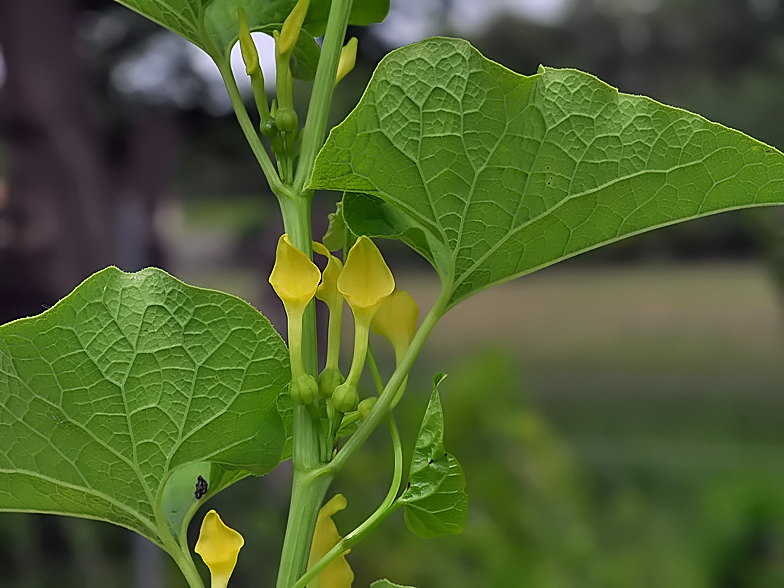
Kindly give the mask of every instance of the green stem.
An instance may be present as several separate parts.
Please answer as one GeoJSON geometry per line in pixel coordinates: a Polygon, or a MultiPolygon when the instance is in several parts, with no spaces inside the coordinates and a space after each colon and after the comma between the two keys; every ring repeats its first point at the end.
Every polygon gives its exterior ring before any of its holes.
{"type": "Polygon", "coordinates": [[[291,588],[303,588],[334,560],[362,539],[388,517],[400,504],[395,500],[399,491],[403,473],[402,446],[398,430],[393,415],[389,413],[387,419],[393,444],[394,460],[394,471],[391,486],[383,502],[371,516],[339,542],[324,556],[305,573],[291,588]]]}
{"type": "Polygon", "coordinates": [[[196,567],[190,556],[177,550],[172,556],[186,579],[190,588],[204,588],[204,585],[196,567]]]}
{"type": "MultiPolygon", "coordinates": [[[[292,459],[294,470],[288,522],[282,550],[276,588],[287,588],[306,571],[309,552],[318,512],[333,476],[323,470],[315,471],[322,464],[319,443],[320,427],[313,421],[305,407],[295,405],[293,416],[293,454],[292,459]]],[[[299,195],[289,198],[280,198],[285,230],[294,246],[312,257],[312,239],[309,195],[299,195]]],[[[311,302],[303,315],[302,328],[302,362],[305,372],[315,376],[317,372],[315,305],[311,302]]]]}
{"type": "Polygon", "coordinates": [[[367,354],[367,360],[375,386],[377,390],[377,394],[382,395],[384,387],[383,380],[381,375],[371,346],[368,343],[367,354]]]}
{"type": "Polygon", "coordinates": [[[216,58],[215,59],[227,90],[238,121],[249,144],[272,190],[279,198],[288,192],[281,182],[278,174],[264,147],[248,114],[238,88],[230,65],[227,59],[216,58]]]}
{"type": "Polygon", "coordinates": [[[339,60],[348,23],[352,0],[333,0],[327,24],[322,51],[317,70],[310,100],[306,124],[303,129],[299,161],[293,185],[296,192],[302,192],[310,178],[316,156],[324,141],[339,60]]]}
{"type": "Polygon", "coordinates": [[[349,439],[344,447],[340,450],[332,461],[323,467],[333,475],[339,471],[354,452],[361,446],[384,417],[389,409],[398,389],[406,378],[417,356],[435,325],[444,312],[450,295],[450,288],[444,287],[438,299],[423,321],[406,352],[373,408],[354,434],[349,439]]]}

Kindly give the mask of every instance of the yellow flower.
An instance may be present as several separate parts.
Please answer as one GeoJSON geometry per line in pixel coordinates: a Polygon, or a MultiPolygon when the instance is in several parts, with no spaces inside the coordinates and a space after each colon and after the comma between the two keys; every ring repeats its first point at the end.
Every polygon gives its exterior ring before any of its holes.
{"type": "Polygon", "coordinates": [[[300,31],[309,7],[310,0],[299,0],[284,22],[276,48],[279,55],[288,57],[292,53],[298,39],[300,31]]]}
{"type": "Polygon", "coordinates": [[[238,532],[225,525],[215,510],[210,510],[205,516],[201,526],[200,533],[195,550],[201,557],[210,570],[211,576],[211,588],[226,588],[230,577],[236,564],[239,551],[244,544],[244,539],[238,532]]]}
{"type": "Polygon", "coordinates": [[[338,67],[336,75],[335,85],[337,85],[342,78],[353,70],[356,60],[358,41],[356,37],[352,37],[342,49],[340,55],[338,67]]]}
{"type": "Polygon", "coordinates": [[[356,318],[360,315],[368,321],[383,302],[394,290],[395,284],[392,274],[379,251],[371,239],[365,236],[360,236],[349,252],[345,265],[337,281],[337,287],[350,306],[356,318]]]}
{"type": "Polygon", "coordinates": [[[376,333],[388,339],[393,346],[398,365],[415,335],[419,311],[418,306],[411,296],[405,291],[395,290],[384,302],[374,316],[371,323],[371,329],[376,333]]]}
{"type": "Polygon", "coordinates": [[[313,242],[313,248],[316,253],[327,257],[327,265],[322,274],[321,282],[317,289],[315,296],[320,300],[326,303],[332,313],[343,306],[343,298],[337,287],[337,282],[343,268],[342,262],[336,257],[323,245],[317,242],[313,242]]]}
{"type": "Polygon", "coordinates": [[[250,76],[256,74],[260,71],[259,59],[257,49],[251,35],[247,22],[245,13],[241,5],[238,10],[239,28],[239,41],[241,50],[241,54],[246,68],[246,74],[250,76]]]}
{"type": "MultiPolygon", "coordinates": [[[[308,567],[310,568],[332,549],[342,540],[331,517],[337,512],[346,508],[346,500],[343,495],[337,494],[320,509],[315,529],[309,558],[308,567]]],[[[327,565],[314,580],[309,583],[307,588],[350,588],[354,578],[354,574],[345,558],[349,550],[347,550],[327,565]]]]}
{"type": "Polygon", "coordinates": [[[321,276],[318,267],[301,251],[292,245],[288,235],[284,233],[279,240],[276,252],[276,260],[269,281],[279,298],[283,301],[287,314],[296,313],[301,314],[316,293],[321,276]]]}

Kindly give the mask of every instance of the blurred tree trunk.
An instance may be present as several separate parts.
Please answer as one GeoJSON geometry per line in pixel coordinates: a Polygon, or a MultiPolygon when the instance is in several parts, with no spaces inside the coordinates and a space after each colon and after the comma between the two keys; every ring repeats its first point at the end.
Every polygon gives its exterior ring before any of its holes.
{"type": "MultiPolygon", "coordinates": [[[[21,302],[38,308],[25,308],[25,313],[41,311],[40,304],[50,304],[65,294],[87,276],[110,262],[114,243],[108,201],[104,154],[95,123],[90,86],[76,51],[74,2],[70,0],[1,0],[0,5],[0,36],[7,70],[2,113],[13,156],[6,215],[11,231],[9,243],[0,253],[3,278],[0,288],[12,290],[26,286],[32,296],[11,292],[21,302]]],[[[7,307],[3,313],[14,312],[7,307]]]]}

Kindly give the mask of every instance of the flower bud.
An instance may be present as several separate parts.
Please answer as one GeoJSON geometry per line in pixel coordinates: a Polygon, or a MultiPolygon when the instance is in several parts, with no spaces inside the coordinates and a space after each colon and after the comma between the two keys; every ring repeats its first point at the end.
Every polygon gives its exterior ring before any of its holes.
{"type": "Polygon", "coordinates": [[[342,49],[339,60],[335,83],[337,85],[342,78],[353,70],[356,60],[358,41],[356,37],[352,37],[342,49]]]}
{"type": "Polygon", "coordinates": [[[245,65],[247,75],[251,76],[261,72],[258,53],[249,29],[244,9],[240,6],[238,11],[239,23],[239,40],[242,58],[245,65]]]}
{"type": "Polygon", "coordinates": [[[296,130],[298,126],[298,115],[294,109],[283,107],[279,107],[275,116],[275,126],[282,132],[292,132],[296,130]]]}
{"type": "Polygon", "coordinates": [[[319,387],[314,377],[309,374],[301,374],[300,376],[292,380],[289,387],[291,397],[294,403],[299,405],[306,406],[313,403],[317,397],[319,392],[319,387]]]}
{"type": "Polygon", "coordinates": [[[346,413],[355,410],[359,403],[359,397],[356,386],[352,385],[350,382],[346,382],[336,387],[331,397],[332,403],[336,410],[342,413],[346,413]]]}
{"type": "Polygon", "coordinates": [[[318,391],[321,396],[327,398],[331,397],[336,388],[346,380],[338,368],[328,366],[320,373],[318,380],[318,391]]]}
{"type": "Polygon", "coordinates": [[[378,397],[374,396],[362,400],[358,405],[358,410],[361,415],[361,420],[364,421],[378,400],[378,397]]]}
{"type": "Polygon", "coordinates": [[[281,30],[276,49],[279,55],[283,56],[287,56],[291,54],[296,44],[303,23],[309,7],[310,0],[299,0],[284,22],[281,30]]]}
{"type": "Polygon", "coordinates": [[[211,588],[226,588],[230,577],[236,564],[239,551],[244,544],[244,539],[238,532],[225,525],[215,510],[210,510],[205,516],[202,523],[199,536],[194,550],[201,556],[211,573],[211,588]]]}

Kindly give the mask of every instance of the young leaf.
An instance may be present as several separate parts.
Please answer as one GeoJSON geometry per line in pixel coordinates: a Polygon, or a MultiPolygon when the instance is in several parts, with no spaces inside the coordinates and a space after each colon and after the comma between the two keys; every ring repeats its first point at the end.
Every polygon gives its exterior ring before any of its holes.
{"type": "Polygon", "coordinates": [[[443,414],[438,389],[438,385],[446,375],[438,374],[434,379],[433,391],[417,438],[409,474],[410,478],[408,487],[398,500],[405,505],[404,515],[406,523],[410,530],[421,537],[433,537],[460,533],[466,525],[468,510],[468,497],[465,491],[465,478],[461,467],[454,456],[445,452],[443,444],[443,414]]]}
{"type": "Polygon", "coordinates": [[[276,402],[290,379],[286,346],[265,318],[247,304],[227,294],[191,287],[154,268],[129,275],[110,267],[89,278],[58,304],[41,315],[0,326],[0,510],[65,514],[103,520],[132,529],[161,545],[167,532],[179,533],[193,512],[195,482],[200,474],[208,481],[211,494],[249,472],[260,475],[277,467],[286,443],[286,429],[276,402]],[[156,518],[156,507],[165,510],[166,525],[156,518]]]}
{"type": "Polygon", "coordinates": [[[371,583],[370,588],[415,588],[410,586],[404,586],[393,583],[386,579],[382,579],[371,583]]]}
{"type": "Polygon", "coordinates": [[[784,202],[784,155],[776,149],[699,116],[637,96],[624,95],[590,75],[572,70],[542,69],[534,76],[522,76],[484,58],[464,40],[434,38],[394,51],[382,60],[357,108],[334,130],[318,157],[310,187],[364,193],[376,198],[362,201],[362,216],[351,211],[361,201],[349,197],[343,211],[352,232],[374,234],[366,219],[382,215],[367,211],[369,204],[387,202],[447,252],[449,268],[445,283],[451,294],[449,306],[485,288],[531,272],[577,254],[647,230],[726,210],[784,202]]]}

